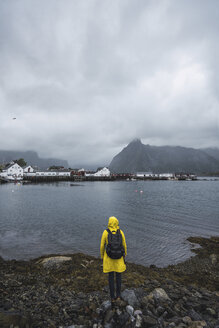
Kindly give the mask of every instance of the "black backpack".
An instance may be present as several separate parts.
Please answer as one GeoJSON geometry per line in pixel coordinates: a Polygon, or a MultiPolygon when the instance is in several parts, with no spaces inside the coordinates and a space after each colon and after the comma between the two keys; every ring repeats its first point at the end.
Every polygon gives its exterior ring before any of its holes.
{"type": "Polygon", "coordinates": [[[115,234],[114,234],[108,229],[107,228],[108,236],[108,243],[106,247],[106,252],[109,257],[113,259],[119,259],[124,256],[125,252],[124,253],[124,248],[122,244],[122,236],[119,228],[115,234]]]}

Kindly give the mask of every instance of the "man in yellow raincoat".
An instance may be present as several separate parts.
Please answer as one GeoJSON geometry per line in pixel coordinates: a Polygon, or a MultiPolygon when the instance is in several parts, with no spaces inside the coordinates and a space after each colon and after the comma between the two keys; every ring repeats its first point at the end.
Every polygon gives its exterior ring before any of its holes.
{"type": "MultiPolygon", "coordinates": [[[[120,231],[122,238],[122,243],[124,250],[124,256],[118,259],[113,259],[108,256],[106,251],[106,247],[108,243],[108,231],[106,230],[105,229],[102,235],[100,249],[101,258],[103,259],[103,272],[105,273],[109,273],[109,284],[111,300],[113,303],[116,299],[120,298],[121,290],[121,273],[125,271],[126,270],[126,266],[124,258],[127,254],[127,248],[125,239],[125,235],[121,229],[120,231]],[[116,297],[115,299],[114,288],[114,271],[116,274],[116,297]]],[[[112,234],[116,234],[118,229],[120,229],[119,226],[119,222],[117,218],[115,217],[110,217],[108,223],[108,228],[111,232],[112,234]]]]}

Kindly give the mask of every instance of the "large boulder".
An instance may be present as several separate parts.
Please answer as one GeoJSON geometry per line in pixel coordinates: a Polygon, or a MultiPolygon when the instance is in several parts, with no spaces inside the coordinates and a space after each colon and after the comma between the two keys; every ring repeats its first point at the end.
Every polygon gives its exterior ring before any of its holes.
{"type": "Polygon", "coordinates": [[[167,294],[164,289],[160,288],[155,288],[150,294],[150,296],[154,296],[152,297],[158,301],[170,301],[170,299],[168,295],[167,294]]]}
{"type": "Polygon", "coordinates": [[[134,290],[126,289],[121,293],[122,298],[130,305],[133,307],[138,306],[139,306],[139,302],[135,294],[134,290]]]}
{"type": "Polygon", "coordinates": [[[45,268],[51,268],[55,266],[59,266],[61,263],[72,260],[72,258],[71,257],[63,256],[56,256],[52,257],[44,258],[44,259],[39,261],[38,263],[42,264],[45,268]]]}

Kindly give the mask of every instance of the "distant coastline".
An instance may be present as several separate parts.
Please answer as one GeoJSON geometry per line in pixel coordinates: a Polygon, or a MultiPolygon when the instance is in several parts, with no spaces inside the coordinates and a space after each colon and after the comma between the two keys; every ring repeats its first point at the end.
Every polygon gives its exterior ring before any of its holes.
{"type": "Polygon", "coordinates": [[[65,169],[63,166],[59,167],[53,166],[45,170],[40,170],[30,165],[26,165],[26,163],[22,158],[17,161],[13,161],[11,162],[1,169],[0,176],[1,182],[41,182],[64,181],[106,181],[125,180],[129,181],[142,180],[170,180],[174,181],[176,180],[193,181],[197,181],[197,175],[189,173],[159,173],[147,172],[125,173],[115,173],[111,172],[107,167],[98,168],[96,172],[87,171],[83,168],[79,169],[65,169]]]}

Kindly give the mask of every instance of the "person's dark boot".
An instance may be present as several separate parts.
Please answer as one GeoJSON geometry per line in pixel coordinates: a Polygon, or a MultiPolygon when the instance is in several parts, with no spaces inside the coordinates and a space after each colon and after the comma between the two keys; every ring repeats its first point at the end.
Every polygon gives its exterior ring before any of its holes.
{"type": "Polygon", "coordinates": [[[114,309],[116,304],[116,299],[114,298],[112,299],[111,300],[111,308],[114,309]]]}

